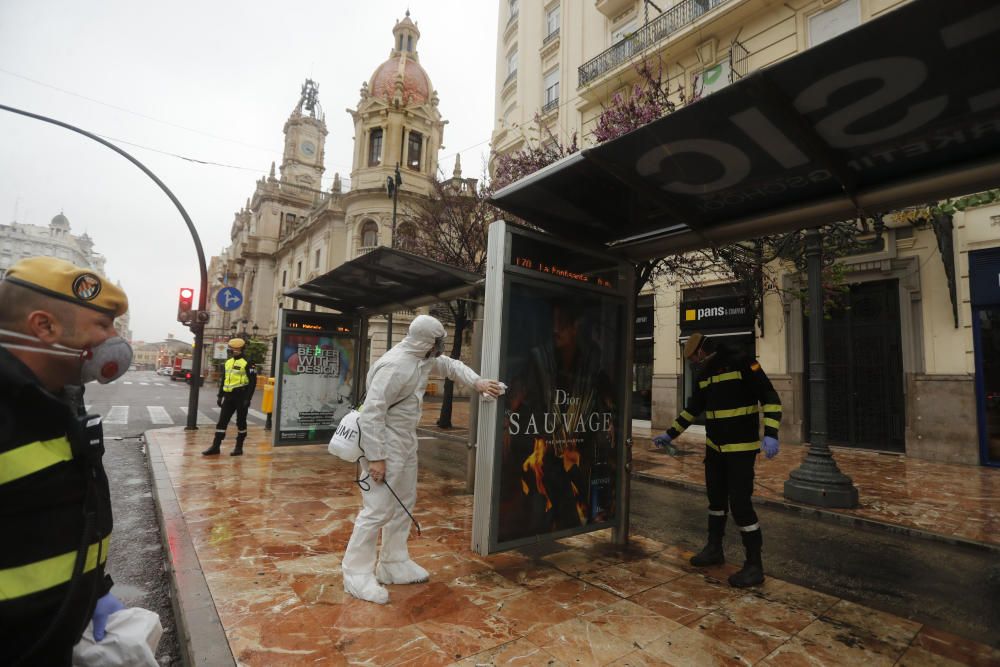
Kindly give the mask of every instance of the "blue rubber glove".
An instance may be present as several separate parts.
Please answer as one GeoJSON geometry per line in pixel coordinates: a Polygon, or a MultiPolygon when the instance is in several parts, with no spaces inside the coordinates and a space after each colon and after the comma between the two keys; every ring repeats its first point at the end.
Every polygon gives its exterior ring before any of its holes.
{"type": "Polygon", "coordinates": [[[110,593],[108,593],[99,599],[96,604],[93,615],[93,633],[95,641],[99,642],[103,640],[106,634],[106,626],[110,615],[114,613],[125,609],[123,603],[110,593]]]}
{"type": "Polygon", "coordinates": [[[661,448],[668,447],[671,443],[672,439],[666,432],[660,435],[653,438],[653,443],[656,447],[661,448]]]}
{"type": "Polygon", "coordinates": [[[762,443],[762,449],[764,452],[767,459],[771,459],[779,453],[779,444],[776,438],[769,436],[764,436],[762,443]]]}

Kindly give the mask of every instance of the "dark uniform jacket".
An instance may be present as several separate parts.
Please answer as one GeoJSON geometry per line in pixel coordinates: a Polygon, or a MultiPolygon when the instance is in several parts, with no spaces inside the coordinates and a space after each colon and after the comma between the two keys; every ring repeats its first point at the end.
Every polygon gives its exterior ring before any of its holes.
{"type": "Polygon", "coordinates": [[[707,446],[721,452],[757,451],[760,446],[760,411],[764,412],[764,435],[777,438],[781,415],[781,402],[770,381],[756,360],[747,361],[732,357],[723,347],[706,362],[705,370],[699,375],[697,385],[688,403],[666,434],[675,439],[704,411],[705,417],[707,446]]]}
{"type": "Polygon", "coordinates": [[[68,665],[70,652],[91,619],[96,601],[111,589],[111,579],[103,572],[113,523],[108,483],[101,461],[103,446],[99,423],[88,430],[86,418],[78,417],[65,399],[47,392],[28,368],[0,346],[0,536],[0,665],[10,665],[49,631],[41,651],[23,662],[27,665],[68,665]],[[71,584],[79,552],[84,554],[82,574],[71,584]]]}

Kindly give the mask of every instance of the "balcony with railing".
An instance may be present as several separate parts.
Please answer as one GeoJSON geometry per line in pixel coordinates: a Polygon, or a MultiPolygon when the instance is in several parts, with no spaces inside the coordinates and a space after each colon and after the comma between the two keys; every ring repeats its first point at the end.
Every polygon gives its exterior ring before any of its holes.
{"type": "Polygon", "coordinates": [[[647,23],[597,56],[578,68],[578,87],[582,87],[629,61],[637,54],[664,40],[698,20],[707,13],[732,0],[684,0],[647,23]]]}
{"type": "Polygon", "coordinates": [[[559,97],[555,97],[550,99],[542,106],[541,110],[541,114],[545,115],[556,110],[559,106],[559,97]]]}
{"type": "Polygon", "coordinates": [[[361,257],[372,252],[379,246],[377,244],[372,246],[359,246],[356,250],[355,254],[355,258],[361,257]]]}

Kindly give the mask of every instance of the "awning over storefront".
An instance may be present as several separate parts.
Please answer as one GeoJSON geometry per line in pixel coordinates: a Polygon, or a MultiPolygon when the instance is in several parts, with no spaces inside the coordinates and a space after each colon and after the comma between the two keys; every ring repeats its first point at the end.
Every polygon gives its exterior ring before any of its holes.
{"type": "Polygon", "coordinates": [[[482,276],[420,256],[387,247],[380,247],[296,288],[285,292],[285,296],[342,312],[367,316],[414,308],[452,299],[472,291],[483,281],[482,276]]]}
{"type": "Polygon", "coordinates": [[[562,238],[600,243],[628,259],[642,259],[857,217],[860,209],[869,214],[1000,186],[1000,27],[1000,6],[993,0],[917,0],[791,58],[754,73],[724,89],[619,138],[572,155],[499,191],[493,199],[498,207],[562,238]]]}

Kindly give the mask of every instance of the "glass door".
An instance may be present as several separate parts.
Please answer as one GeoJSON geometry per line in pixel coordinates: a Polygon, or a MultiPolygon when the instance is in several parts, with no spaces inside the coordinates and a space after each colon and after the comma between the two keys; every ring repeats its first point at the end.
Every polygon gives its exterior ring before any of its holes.
{"type": "Polygon", "coordinates": [[[985,465],[1000,466],[1000,305],[975,308],[973,313],[976,366],[976,376],[981,452],[981,460],[985,465]]]}

